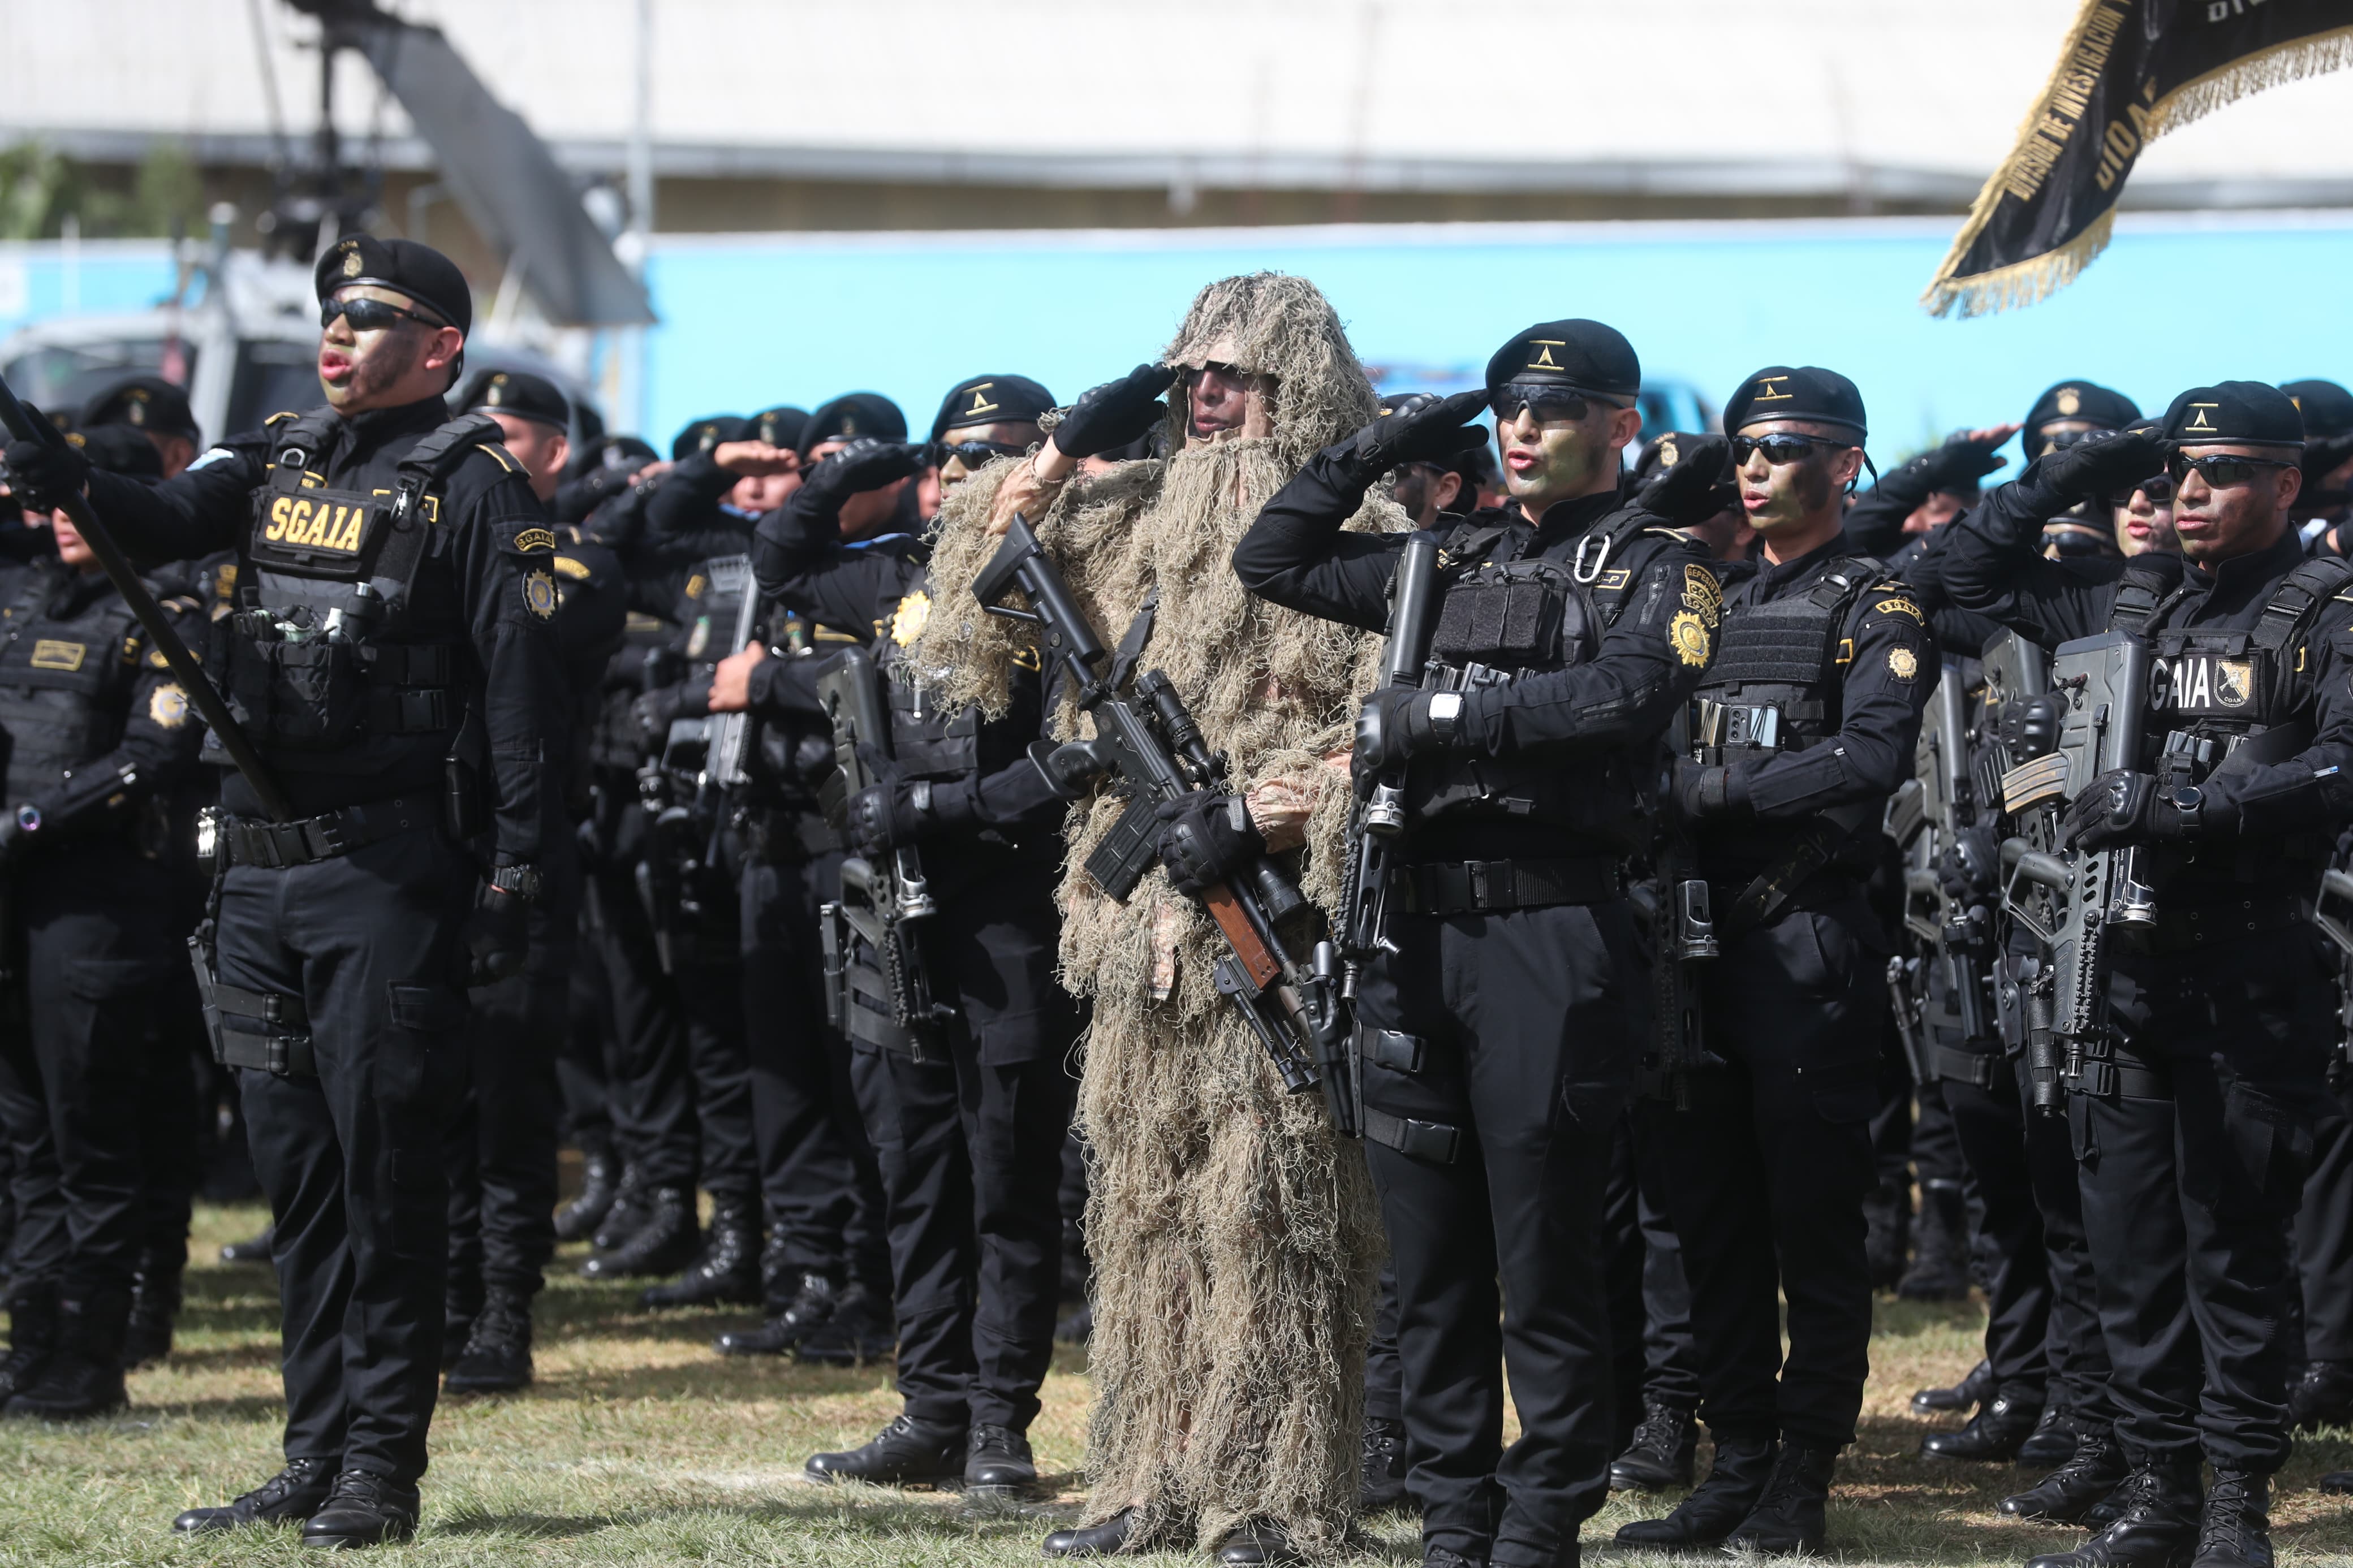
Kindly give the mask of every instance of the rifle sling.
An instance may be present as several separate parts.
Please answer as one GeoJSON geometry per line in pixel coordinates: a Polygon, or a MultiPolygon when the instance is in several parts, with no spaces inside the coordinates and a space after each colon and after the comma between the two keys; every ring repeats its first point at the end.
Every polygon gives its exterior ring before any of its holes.
{"type": "Polygon", "coordinates": [[[1736,936],[1765,925],[1777,916],[1799,889],[1831,862],[1841,847],[1855,836],[1871,814],[1867,806],[1854,804],[1820,812],[1800,830],[1790,848],[1750,882],[1736,899],[1721,924],[1726,935],[1736,936]]]}

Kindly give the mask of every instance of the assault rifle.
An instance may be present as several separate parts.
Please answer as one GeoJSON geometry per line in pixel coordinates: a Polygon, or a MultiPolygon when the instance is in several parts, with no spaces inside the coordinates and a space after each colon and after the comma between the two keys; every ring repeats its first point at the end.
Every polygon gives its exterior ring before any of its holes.
{"type": "MultiPolygon", "coordinates": [[[[2142,877],[2137,847],[2115,847],[2097,851],[2039,850],[2024,838],[2012,837],[2001,845],[2005,907],[2049,949],[2051,1037],[2064,1055],[2063,1076],[2102,1094],[2111,1075],[2107,986],[2113,926],[2145,931],[2156,920],[2156,900],[2142,877]],[[2038,887],[2049,899],[2032,896],[2038,887]]],[[[2063,644],[2052,658],[2052,691],[2063,701],[2057,753],[2064,758],[2068,794],[2073,799],[2106,770],[2139,767],[2149,698],[2151,659],[2147,643],[2123,631],[2063,644]]]]}
{"type": "MultiPolygon", "coordinates": [[[[670,721],[660,753],[638,771],[640,803],[649,820],[646,856],[636,870],[640,894],[653,926],[658,957],[667,974],[693,945],[698,928],[725,897],[723,868],[727,791],[740,782],[748,714],[733,713],[675,718],[670,721]]],[[[705,566],[712,611],[731,617],[734,640],[716,655],[723,658],[751,638],[760,598],[748,555],[713,559],[705,566]]],[[[651,681],[668,661],[649,659],[648,677],[651,681]]]]}
{"type": "MultiPolygon", "coordinates": [[[[1115,773],[1131,802],[1085,863],[1085,871],[1108,896],[1124,903],[1157,857],[1157,805],[1191,795],[1229,797],[1227,758],[1209,750],[1199,728],[1163,671],[1130,675],[1131,659],[1114,661],[1024,518],[1017,513],[996,556],[973,584],[985,611],[1039,626],[1050,690],[1056,663],[1065,671],[1095,729],[1092,740],[1071,742],[1101,771],[1115,773]],[[1029,607],[1013,608],[1000,602],[1018,586],[1029,607]]],[[[1209,887],[1198,896],[1228,946],[1214,968],[1217,989],[1233,999],[1292,1094],[1324,1084],[1336,1130],[1353,1137],[1359,1130],[1340,961],[1335,942],[1319,941],[1304,967],[1286,948],[1276,926],[1308,902],[1271,858],[1261,857],[1240,879],[1209,887]]]]}
{"type": "Polygon", "coordinates": [[[2331,1080],[2341,1080],[2353,1070],[2353,876],[2338,867],[2327,868],[2312,911],[2313,921],[2338,952],[2339,1032],[2337,1060],[2331,1063],[2331,1080]]]}
{"type": "Polygon", "coordinates": [[[1992,1053],[1998,1036],[1985,986],[1994,958],[1991,913],[1969,885],[1957,896],[1949,891],[1948,871],[1968,872],[1960,849],[1962,833],[1978,824],[1978,786],[1972,772],[1968,693],[1980,679],[1975,660],[1948,658],[1926,713],[1915,752],[1915,780],[1902,793],[1915,803],[1900,816],[1892,806],[1887,826],[1907,854],[1904,882],[1905,930],[1917,945],[1917,959],[1891,961],[1889,984],[1905,987],[1896,994],[1900,1027],[1908,1006],[1914,1033],[1905,1037],[1918,1083],[1942,1078],[1926,1021],[1932,963],[1941,969],[1967,1052],[1980,1062],[1992,1053]]]}
{"type": "MultiPolygon", "coordinates": [[[[1394,851],[1406,823],[1403,766],[1397,766],[1360,782],[1346,836],[1347,868],[1344,882],[1341,951],[1345,960],[1344,994],[1353,1002],[1359,972],[1377,952],[1396,951],[1387,931],[1388,897],[1394,869],[1394,851]]],[[[1434,538],[1419,534],[1409,540],[1390,583],[1391,607],[1379,679],[1380,689],[1419,688],[1423,678],[1436,593],[1440,546],[1434,538]]]]}
{"type": "MultiPolygon", "coordinates": [[[[1710,1059],[1704,1042],[1704,1015],[1697,964],[1720,957],[1721,946],[1713,915],[1710,885],[1700,874],[1691,826],[1672,800],[1671,775],[1663,784],[1652,851],[1652,878],[1647,890],[1638,888],[1635,900],[1639,913],[1646,903],[1654,952],[1651,1047],[1644,1064],[1655,1090],[1683,1110],[1689,1108],[1689,1074],[1710,1059]]],[[[1692,711],[1688,702],[1679,709],[1663,742],[1671,760],[1692,755],[1692,711]]]]}
{"type": "MultiPolygon", "coordinates": [[[[879,866],[853,853],[841,863],[841,896],[820,908],[820,933],[826,979],[828,1022],[852,1038],[923,1054],[923,1031],[940,1022],[944,1010],[934,1001],[921,933],[937,909],[915,848],[902,847],[879,866]],[[863,962],[853,938],[862,941],[880,968],[863,962]]],[[[820,792],[825,813],[839,833],[846,830],[849,801],[860,792],[883,781],[868,759],[891,754],[891,727],[883,678],[868,651],[853,645],[811,667],[818,699],[833,727],[836,771],[820,792]]]]}

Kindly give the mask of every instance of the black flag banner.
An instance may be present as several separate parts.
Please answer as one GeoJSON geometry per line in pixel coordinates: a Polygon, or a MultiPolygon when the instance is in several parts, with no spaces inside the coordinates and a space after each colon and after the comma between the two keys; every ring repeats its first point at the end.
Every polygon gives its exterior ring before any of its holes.
{"type": "Polygon", "coordinates": [[[1921,303],[1935,314],[1975,315],[2037,302],[2073,279],[2107,244],[2120,192],[2141,150],[2153,140],[2254,91],[2353,64],[2353,0],[2084,0],[2049,81],[2021,130],[2016,146],[1984,187],[1921,303]]]}

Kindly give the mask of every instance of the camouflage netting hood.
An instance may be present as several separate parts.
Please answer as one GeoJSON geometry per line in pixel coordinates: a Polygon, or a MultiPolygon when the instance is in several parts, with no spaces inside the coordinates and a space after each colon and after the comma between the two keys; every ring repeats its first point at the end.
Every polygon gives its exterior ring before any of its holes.
{"type": "MultiPolygon", "coordinates": [[[[1106,786],[1071,808],[1060,960],[1066,984],[1094,1000],[1080,1102],[1092,1163],[1088,1233],[1097,1268],[1090,1518],[1140,1507],[1145,1542],[1209,1547],[1250,1518],[1277,1520],[1311,1553],[1340,1551],[1356,1489],[1363,1356],[1380,1235],[1361,1151],[1331,1135],[1320,1095],[1286,1096],[1254,1037],[1211,981],[1221,942],[1208,919],[1155,868],[1123,905],[1102,894],[1082,866],[1126,804],[1106,786]]],[[[1251,393],[1273,434],[1183,445],[1180,383],[1174,455],[1074,479],[1033,522],[1086,614],[1116,644],[1150,593],[1158,608],[1141,667],[1165,671],[1216,749],[1229,753],[1233,788],[1268,785],[1310,813],[1305,850],[1293,858],[1310,898],[1335,908],[1348,792],[1345,759],[1357,694],[1371,687],[1379,641],[1361,632],[1281,610],[1246,594],[1229,562],[1242,531],[1306,458],[1373,417],[1376,397],[1327,301],[1304,279],[1263,274],[1221,280],[1200,293],[1166,358],[1213,362],[1274,378],[1251,393]]],[[[986,528],[992,501],[1018,462],[1001,459],[949,494],[931,564],[934,608],[913,652],[924,679],[948,703],[1002,708],[1011,668],[1038,658],[1030,627],[978,613],[969,584],[998,544],[986,528]]],[[[1407,525],[1393,502],[1372,500],[1349,526],[1387,531],[1407,525]]],[[[1057,721],[1062,734],[1085,734],[1092,723],[1066,703],[1057,721]]]]}

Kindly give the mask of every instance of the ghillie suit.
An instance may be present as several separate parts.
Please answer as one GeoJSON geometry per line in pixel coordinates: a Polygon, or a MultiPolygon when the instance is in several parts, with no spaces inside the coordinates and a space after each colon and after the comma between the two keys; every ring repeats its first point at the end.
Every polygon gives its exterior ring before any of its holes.
{"type": "MultiPolygon", "coordinates": [[[[1333,1134],[1321,1094],[1286,1095],[1255,1037],[1211,982],[1220,939],[1213,923],[1155,867],[1123,906],[1103,894],[1081,868],[1125,804],[1105,786],[1072,807],[1060,956],[1066,985],[1094,1002],[1079,1103],[1093,1164],[1086,1228],[1096,1268],[1090,1523],[1137,1506],[1131,1549],[1216,1544],[1250,1521],[1272,1520],[1306,1552],[1326,1556],[1341,1547],[1357,1489],[1362,1377],[1380,1223],[1360,1149],[1333,1134]]],[[[1357,696],[1373,686],[1378,639],[1252,599],[1236,579],[1229,557],[1256,512],[1312,454],[1371,419],[1376,398],[1329,303],[1304,279],[1263,273],[1214,283],[1198,297],[1164,363],[1219,363],[1254,373],[1251,423],[1221,439],[1187,447],[1185,382],[1171,391],[1170,456],[1073,478],[1034,525],[1105,639],[1118,641],[1155,588],[1157,617],[1140,667],[1163,670],[1230,767],[1229,783],[1308,809],[1305,847],[1292,856],[1306,893],[1328,913],[1337,907],[1349,790],[1345,763],[1357,696]]],[[[967,587],[997,547],[985,524],[997,490],[1018,464],[1007,459],[955,489],[942,518],[933,566],[936,605],[914,655],[947,703],[1003,707],[1010,668],[1038,657],[1029,627],[980,613],[967,587]]],[[[1382,530],[1408,526],[1392,502],[1372,500],[1350,526],[1382,530]]],[[[1089,727],[1066,699],[1057,724],[1066,737],[1089,727]]]]}

